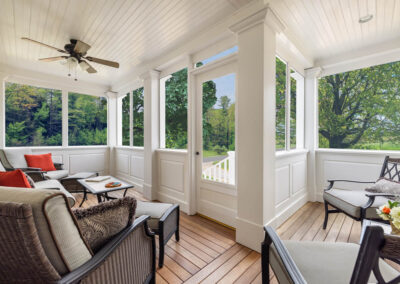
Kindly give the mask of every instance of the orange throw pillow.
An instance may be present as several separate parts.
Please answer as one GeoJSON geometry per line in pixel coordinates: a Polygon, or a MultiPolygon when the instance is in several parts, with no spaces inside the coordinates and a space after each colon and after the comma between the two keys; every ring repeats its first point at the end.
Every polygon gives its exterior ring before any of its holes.
{"type": "Polygon", "coordinates": [[[31,186],[26,176],[22,170],[18,169],[17,170],[6,172],[0,172],[0,186],[20,187],[25,188],[31,188],[31,186]]]}
{"type": "Polygon", "coordinates": [[[31,155],[24,155],[27,163],[28,167],[39,168],[43,171],[55,171],[56,169],[52,160],[52,156],[51,153],[47,153],[49,154],[31,155]]]}

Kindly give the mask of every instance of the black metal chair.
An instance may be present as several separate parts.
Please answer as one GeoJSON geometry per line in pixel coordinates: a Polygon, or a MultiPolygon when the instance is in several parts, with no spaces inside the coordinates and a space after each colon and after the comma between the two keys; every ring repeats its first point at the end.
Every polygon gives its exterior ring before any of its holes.
{"type": "MultiPolygon", "coordinates": [[[[341,212],[358,221],[362,221],[365,219],[383,221],[376,213],[377,208],[387,202],[388,199],[397,197],[393,194],[377,193],[369,193],[362,190],[346,190],[333,188],[335,183],[336,182],[340,182],[360,184],[372,184],[376,181],[364,181],[342,180],[328,180],[329,186],[324,191],[323,195],[325,210],[325,218],[323,228],[326,229],[329,215],[331,213],[339,213],[341,212]],[[328,209],[329,205],[336,209],[328,209]]],[[[379,178],[383,178],[397,182],[400,182],[400,159],[392,158],[386,155],[379,178]]]]}
{"type": "Polygon", "coordinates": [[[270,283],[270,271],[270,265],[279,283],[283,284],[288,283],[301,284],[326,283],[349,283],[353,284],[376,283],[400,283],[400,273],[380,258],[389,259],[399,264],[400,256],[400,237],[392,235],[384,235],[383,229],[378,226],[368,226],[364,235],[361,245],[348,243],[339,243],[292,241],[281,241],[273,228],[268,226],[264,228],[265,230],[265,239],[262,245],[262,283],[270,283]]]}

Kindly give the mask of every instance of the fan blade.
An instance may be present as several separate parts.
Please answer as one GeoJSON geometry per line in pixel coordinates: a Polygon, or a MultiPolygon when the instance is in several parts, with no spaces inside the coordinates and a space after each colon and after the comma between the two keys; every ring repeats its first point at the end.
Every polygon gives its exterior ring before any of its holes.
{"type": "Polygon", "coordinates": [[[85,57],[87,60],[97,63],[105,65],[116,68],[119,68],[119,63],[111,61],[101,59],[92,57],[87,56],[89,57],[85,57]]]}
{"type": "Polygon", "coordinates": [[[79,53],[84,55],[91,47],[91,46],[81,41],[77,40],[75,45],[74,50],[77,53],[79,53]]]}
{"type": "Polygon", "coordinates": [[[89,73],[97,73],[97,72],[90,64],[83,60],[79,63],[79,64],[82,70],[83,70],[89,73]]]}
{"type": "Polygon", "coordinates": [[[41,58],[40,57],[39,61],[50,62],[57,61],[61,60],[66,59],[69,57],[67,56],[57,56],[57,57],[41,58]]]}
{"type": "Polygon", "coordinates": [[[38,41],[34,40],[24,37],[23,37],[20,39],[28,41],[44,46],[55,50],[62,53],[68,53],[65,50],[61,49],[45,44],[38,41]]]}

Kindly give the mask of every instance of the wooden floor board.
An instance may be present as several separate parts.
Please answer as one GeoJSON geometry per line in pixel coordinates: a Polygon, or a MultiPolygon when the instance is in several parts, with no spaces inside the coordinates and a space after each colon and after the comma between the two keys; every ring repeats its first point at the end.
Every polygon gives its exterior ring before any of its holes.
{"type": "MultiPolygon", "coordinates": [[[[165,254],[164,267],[157,270],[156,284],[172,283],[262,283],[260,254],[235,242],[235,231],[198,215],[191,216],[181,213],[180,224],[180,232],[181,240],[177,243],[173,237],[165,247],[165,254]]],[[[346,242],[359,243],[361,228],[360,223],[342,214],[330,214],[326,230],[322,229],[324,218],[324,209],[323,204],[315,202],[308,202],[296,212],[276,230],[282,239],[288,239],[306,241],[315,241],[346,242]]],[[[89,194],[89,200],[85,201],[83,208],[97,204],[97,199],[89,194]]],[[[140,193],[130,189],[127,194],[141,200],[146,200],[140,193]]],[[[270,278],[272,283],[279,283],[271,269],[270,278]]],[[[78,205],[82,198],[82,194],[75,194],[78,205]]],[[[114,192],[113,196],[120,197],[122,193],[114,192]]]]}

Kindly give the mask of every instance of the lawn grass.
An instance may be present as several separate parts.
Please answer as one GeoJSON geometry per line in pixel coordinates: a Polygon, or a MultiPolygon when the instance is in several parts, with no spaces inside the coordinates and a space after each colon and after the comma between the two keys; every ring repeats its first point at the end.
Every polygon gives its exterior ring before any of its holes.
{"type": "Polygon", "coordinates": [[[226,156],[227,154],[228,153],[224,152],[220,154],[219,155],[216,151],[210,150],[203,150],[203,157],[207,157],[222,156],[226,156]]]}

